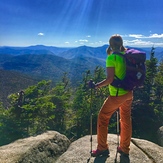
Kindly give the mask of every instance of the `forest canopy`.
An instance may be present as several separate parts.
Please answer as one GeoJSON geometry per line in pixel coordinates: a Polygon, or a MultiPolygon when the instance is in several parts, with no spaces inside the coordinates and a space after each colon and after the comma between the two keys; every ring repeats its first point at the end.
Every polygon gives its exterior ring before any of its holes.
{"type": "MultiPolygon", "coordinates": [[[[89,70],[83,73],[83,78],[80,85],[77,87],[72,87],[66,73],[63,76],[62,80],[54,86],[52,85],[52,81],[48,81],[44,80],[23,90],[18,93],[11,94],[8,98],[10,102],[10,105],[6,110],[1,103],[0,108],[0,145],[7,144],[17,139],[39,134],[49,130],[54,130],[64,134],[73,141],[85,135],[90,135],[90,117],[93,112],[93,134],[96,134],[97,116],[102,103],[109,94],[108,87],[105,87],[98,90],[90,90],[87,85],[87,82],[91,79],[96,83],[106,78],[105,69],[97,66],[93,72],[89,70]]],[[[146,61],[146,77],[143,88],[134,89],[134,98],[132,106],[133,137],[142,138],[157,143],[157,136],[156,136],[158,128],[163,125],[163,60],[158,61],[154,55],[154,48],[151,49],[150,59],[146,61]]],[[[116,133],[116,115],[113,115],[110,122],[109,133],[116,133]]]]}

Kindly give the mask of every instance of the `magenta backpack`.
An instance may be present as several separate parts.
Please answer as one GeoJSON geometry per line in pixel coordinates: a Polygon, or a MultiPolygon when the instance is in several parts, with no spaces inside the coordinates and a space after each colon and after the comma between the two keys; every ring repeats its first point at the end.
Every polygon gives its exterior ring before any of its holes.
{"type": "Polygon", "coordinates": [[[146,70],[145,65],[146,57],[146,53],[144,52],[139,51],[135,49],[128,49],[125,54],[117,53],[116,52],[112,54],[123,56],[122,57],[124,58],[126,65],[126,74],[123,80],[120,80],[116,75],[111,85],[116,87],[118,88],[122,88],[126,90],[133,90],[134,88],[142,86],[144,82],[145,78],[146,70]]]}

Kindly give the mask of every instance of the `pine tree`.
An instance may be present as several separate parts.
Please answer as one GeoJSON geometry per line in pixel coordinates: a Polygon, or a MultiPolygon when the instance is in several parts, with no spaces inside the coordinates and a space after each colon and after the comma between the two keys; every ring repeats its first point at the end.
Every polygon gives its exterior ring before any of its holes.
{"type": "Polygon", "coordinates": [[[75,94],[74,102],[73,105],[73,109],[76,116],[74,120],[74,123],[75,125],[73,129],[74,133],[74,135],[78,138],[84,135],[89,134],[90,134],[90,118],[92,114],[92,125],[93,133],[96,134],[97,134],[96,128],[97,126],[97,118],[98,114],[103,102],[109,95],[109,91],[107,86],[98,90],[92,90],[88,88],[88,81],[91,79],[96,83],[106,78],[106,76],[104,68],[100,67],[96,67],[92,74],[88,69],[83,78],[83,82],[78,88],[75,94]]]}
{"type": "Polygon", "coordinates": [[[157,74],[155,78],[154,87],[154,92],[153,101],[154,99],[153,105],[155,116],[156,116],[155,121],[156,130],[161,126],[163,125],[163,106],[162,108],[163,104],[163,60],[161,59],[158,66],[158,70],[157,74]]]}
{"type": "Polygon", "coordinates": [[[144,138],[148,140],[152,140],[154,141],[155,137],[154,133],[156,133],[155,128],[155,123],[154,125],[155,117],[153,105],[154,101],[154,88],[155,78],[157,74],[157,64],[158,62],[154,55],[155,53],[154,49],[156,48],[152,47],[150,55],[150,59],[146,61],[146,78],[144,83],[144,87],[140,89],[134,91],[133,110],[132,109],[133,125],[133,136],[144,138]]]}
{"type": "Polygon", "coordinates": [[[66,120],[65,118],[70,105],[70,91],[68,87],[68,82],[61,82],[57,84],[54,88],[51,88],[51,81],[46,81],[42,80],[37,84],[29,87],[20,93],[15,93],[9,96],[11,106],[8,110],[4,110],[0,108],[1,126],[3,126],[0,131],[0,135],[4,135],[2,134],[5,133],[5,137],[0,138],[4,141],[0,143],[8,143],[17,139],[39,134],[40,134],[48,130],[55,130],[61,133],[65,133],[66,127],[66,120]]]}

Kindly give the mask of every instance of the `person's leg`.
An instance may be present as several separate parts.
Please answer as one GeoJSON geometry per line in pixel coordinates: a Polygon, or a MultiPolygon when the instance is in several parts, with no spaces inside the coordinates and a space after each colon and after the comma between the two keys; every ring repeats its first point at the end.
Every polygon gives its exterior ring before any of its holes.
{"type": "Polygon", "coordinates": [[[97,129],[97,141],[98,143],[97,150],[93,150],[91,154],[94,157],[96,157],[100,155],[107,156],[109,153],[107,141],[108,128],[108,124],[111,116],[115,111],[118,105],[117,104],[113,99],[113,97],[109,96],[104,102],[104,103],[100,111],[98,116],[97,129]]]}
{"type": "Polygon", "coordinates": [[[105,101],[100,111],[98,116],[97,131],[97,139],[98,143],[97,150],[93,150],[91,155],[94,157],[98,156],[99,155],[104,151],[108,150],[107,136],[108,132],[108,124],[110,119],[112,115],[124,102],[129,97],[131,97],[131,93],[127,93],[127,94],[121,96],[115,97],[117,96],[109,96],[105,101]]]}
{"type": "Polygon", "coordinates": [[[109,121],[112,115],[119,107],[120,106],[122,105],[128,96],[128,94],[120,96],[117,97],[115,96],[109,96],[105,101],[100,111],[98,116],[97,131],[97,138],[98,144],[97,149],[102,150],[106,150],[108,147],[107,141],[108,127],[109,121]]]}
{"type": "Polygon", "coordinates": [[[112,98],[110,95],[105,101],[100,111],[98,116],[97,129],[97,142],[98,144],[97,149],[101,150],[105,150],[108,149],[107,139],[108,129],[108,124],[110,119],[112,115],[115,111],[116,110],[118,105],[116,105],[112,99],[112,98]]]}
{"type": "Polygon", "coordinates": [[[133,98],[132,93],[131,91],[128,95],[128,96],[125,102],[121,105],[120,110],[120,124],[121,128],[120,135],[120,147],[123,152],[127,154],[129,154],[130,147],[130,143],[132,134],[132,129],[131,112],[132,96],[133,98]]]}

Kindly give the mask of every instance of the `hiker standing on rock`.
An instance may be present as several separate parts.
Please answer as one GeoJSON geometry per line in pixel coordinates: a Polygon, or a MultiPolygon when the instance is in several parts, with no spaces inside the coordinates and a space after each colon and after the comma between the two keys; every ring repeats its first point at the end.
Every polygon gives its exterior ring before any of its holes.
{"type": "Polygon", "coordinates": [[[106,61],[106,69],[107,75],[106,79],[96,84],[95,83],[95,88],[101,88],[101,87],[109,85],[109,89],[110,93],[109,97],[105,100],[102,106],[98,116],[97,129],[97,140],[98,142],[97,149],[92,151],[91,156],[96,157],[102,155],[108,155],[109,153],[109,147],[107,141],[108,127],[109,121],[114,112],[119,108],[120,112],[120,126],[121,130],[120,135],[120,146],[116,150],[120,153],[129,154],[130,147],[130,143],[132,132],[131,111],[131,106],[133,98],[133,93],[134,92],[125,90],[122,88],[118,88],[114,86],[111,85],[116,75],[120,80],[124,78],[126,72],[126,68],[124,60],[122,56],[118,55],[115,54],[118,53],[125,54],[125,49],[123,45],[123,41],[121,36],[117,35],[113,35],[110,39],[109,41],[109,45],[110,45],[107,50],[107,54],[108,54],[106,61]]]}

